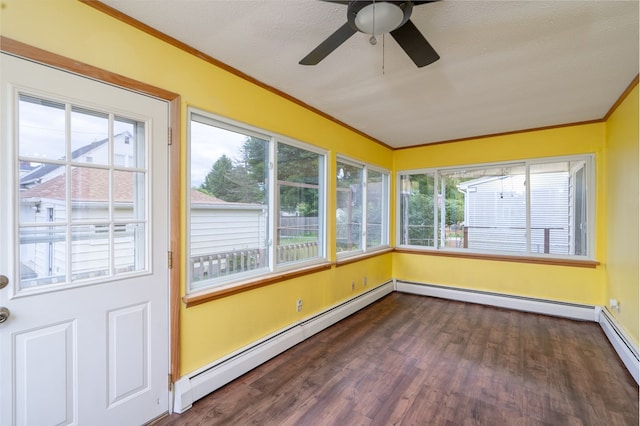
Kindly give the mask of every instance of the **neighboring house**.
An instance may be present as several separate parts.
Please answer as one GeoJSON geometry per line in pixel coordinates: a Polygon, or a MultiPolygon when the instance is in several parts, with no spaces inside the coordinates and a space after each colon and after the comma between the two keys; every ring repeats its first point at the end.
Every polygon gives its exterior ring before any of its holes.
{"type": "MultiPolygon", "coordinates": [[[[522,174],[517,175],[486,177],[467,181],[458,185],[458,189],[465,194],[464,207],[464,247],[474,249],[515,252],[526,252],[527,236],[525,231],[527,223],[526,200],[526,177],[522,174]]],[[[586,254],[586,240],[583,235],[586,219],[586,207],[580,194],[584,181],[583,168],[571,171],[557,171],[530,175],[531,219],[531,251],[535,253],[567,254],[586,254]]]]}
{"type": "Polygon", "coordinates": [[[190,235],[189,233],[191,257],[190,261],[191,280],[195,282],[228,274],[261,268],[265,266],[267,233],[266,222],[267,207],[259,204],[226,202],[195,189],[191,189],[190,235]]]}
{"type": "MultiPolygon", "coordinates": [[[[73,152],[73,158],[80,165],[71,169],[70,190],[71,206],[66,205],[66,178],[64,166],[51,163],[41,164],[37,167],[25,164],[26,173],[20,178],[20,224],[52,223],[49,228],[21,226],[21,259],[38,259],[30,264],[21,263],[22,280],[49,278],[50,282],[64,281],[67,268],[66,235],[56,224],[65,222],[68,214],[77,222],[86,224],[72,227],[71,266],[75,280],[103,275],[108,266],[109,198],[109,169],[90,167],[94,164],[107,164],[108,144],[104,140],[92,143],[73,152]]],[[[265,211],[262,205],[226,202],[194,189],[191,193],[191,247],[192,258],[264,247],[266,239],[265,211]]],[[[139,218],[135,210],[137,197],[142,199],[145,186],[144,173],[116,169],[113,174],[112,190],[115,243],[115,267],[119,273],[136,269],[135,240],[146,236],[143,226],[116,223],[119,218],[129,220],[139,218]]],[[[114,138],[115,152],[121,154],[116,161],[116,166],[128,165],[131,160],[120,145],[127,145],[130,134],[126,132],[114,138]]]]}
{"type": "MultiPolygon", "coordinates": [[[[25,162],[21,162],[20,167],[20,189],[27,189],[37,185],[64,173],[64,167],[53,162],[32,164],[25,162]]],[[[71,159],[80,163],[92,164],[108,164],[109,160],[108,143],[108,139],[102,139],[80,147],[71,152],[71,159]]],[[[130,132],[127,131],[114,135],[114,165],[119,166],[131,166],[135,155],[133,146],[136,145],[130,143],[132,136],[130,132]]]]}

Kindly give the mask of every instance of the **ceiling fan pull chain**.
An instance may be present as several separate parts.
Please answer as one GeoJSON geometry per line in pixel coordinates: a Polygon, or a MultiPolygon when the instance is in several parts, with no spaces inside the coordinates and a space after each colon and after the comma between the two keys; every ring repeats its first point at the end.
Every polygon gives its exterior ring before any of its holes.
{"type": "Polygon", "coordinates": [[[382,74],[385,75],[385,36],[383,33],[382,38],[382,74]]]}

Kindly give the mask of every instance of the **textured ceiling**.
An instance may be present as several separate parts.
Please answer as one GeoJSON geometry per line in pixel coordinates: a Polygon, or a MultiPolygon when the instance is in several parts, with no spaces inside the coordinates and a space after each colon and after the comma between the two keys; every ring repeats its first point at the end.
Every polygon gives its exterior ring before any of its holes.
{"type": "Polygon", "coordinates": [[[392,147],[400,147],[577,122],[601,119],[638,74],[639,52],[638,1],[464,1],[446,0],[414,7],[411,19],[440,55],[440,61],[418,69],[388,34],[375,47],[368,43],[368,35],[357,33],[316,66],[302,66],[297,62],[346,21],[346,5],[316,0],[102,0],[108,5],[166,34],[375,138],[392,147]]]}

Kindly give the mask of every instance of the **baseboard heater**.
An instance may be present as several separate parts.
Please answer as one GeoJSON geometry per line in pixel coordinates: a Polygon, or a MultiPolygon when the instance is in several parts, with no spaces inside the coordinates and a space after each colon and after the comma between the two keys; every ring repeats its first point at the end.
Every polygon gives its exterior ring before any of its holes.
{"type": "Polygon", "coordinates": [[[323,312],[270,335],[256,342],[208,365],[178,380],[174,387],[174,412],[181,413],[190,408],[194,402],[237,378],[279,354],[319,332],[358,311],[392,292],[394,288],[394,283],[390,281],[371,290],[330,308],[323,312]]]}
{"type": "Polygon", "coordinates": [[[630,338],[611,314],[608,310],[602,309],[598,322],[618,355],[625,366],[634,378],[636,382],[640,384],[640,359],[638,349],[632,342],[630,338]]]}
{"type": "Polygon", "coordinates": [[[598,321],[601,307],[561,302],[497,293],[420,283],[401,281],[397,280],[395,286],[396,291],[440,298],[480,304],[548,315],[588,321],[598,321]]]}
{"type": "Polygon", "coordinates": [[[639,362],[638,349],[611,314],[600,306],[583,305],[495,293],[428,284],[403,281],[395,281],[395,291],[486,305],[567,318],[579,320],[592,321],[599,323],[619,357],[637,383],[639,383],[639,362]]]}

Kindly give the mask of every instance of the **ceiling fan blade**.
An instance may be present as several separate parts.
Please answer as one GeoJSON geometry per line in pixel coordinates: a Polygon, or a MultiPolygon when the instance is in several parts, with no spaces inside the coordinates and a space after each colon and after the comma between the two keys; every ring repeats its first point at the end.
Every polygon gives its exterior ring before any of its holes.
{"type": "Polygon", "coordinates": [[[338,29],[300,61],[299,64],[304,65],[316,65],[334,50],[342,44],[356,32],[348,23],[346,23],[338,29]]]}
{"type": "Polygon", "coordinates": [[[440,57],[434,49],[428,42],[415,25],[409,20],[403,25],[390,33],[393,37],[412,60],[418,67],[423,67],[437,61],[440,57]]]}
{"type": "Polygon", "coordinates": [[[413,2],[414,6],[435,2],[440,1],[438,0],[414,0],[413,2]]]}
{"type": "Polygon", "coordinates": [[[321,0],[321,1],[333,3],[348,5],[351,2],[348,0],[321,0]]]}

